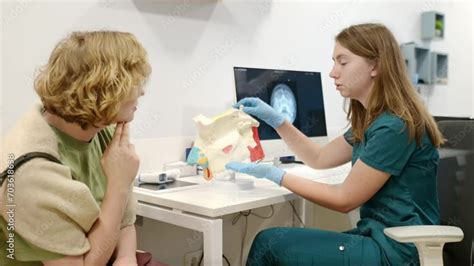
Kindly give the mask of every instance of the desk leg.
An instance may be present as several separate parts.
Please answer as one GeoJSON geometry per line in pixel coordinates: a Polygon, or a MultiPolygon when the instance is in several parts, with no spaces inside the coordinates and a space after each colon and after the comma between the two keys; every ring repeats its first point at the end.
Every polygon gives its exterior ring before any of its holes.
{"type": "Polygon", "coordinates": [[[223,240],[222,223],[222,219],[216,219],[208,222],[209,226],[207,226],[203,232],[203,237],[204,251],[203,249],[204,254],[203,265],[217,265],[222,266],[222,254],[223,240]]]}
{"type": "Polygon", "coordinates": [[[308,207],[306,200],[302,198],[298,198],[291,201],[294,207],[296,212],[299,216],[300,219],[301,217],[301,222],[296,218],[294,213],[292,214],[293,216],[293,222],[292,226],[303,227],[310,224],[308,222],[307,205],[308,207]],[[302,221],[304,225],[301,224],[302,221]]]}
{"type": "Polygon", "coordinates": [[[204,251],[203,265],[220,266],[222,265],[223,234],[222,229],[222,219],[207,218],[203,217],[162,208],[158,206],[146,204],[139,202],[137,208],[137,215],[183,227],[202,232],[204,240],[204,251]]]}
{"type": "Polygon", "coordinates": [[[301,198],[297,200],[299,202],[300,216],[301,219],[305,226],[308,225],[309,225],[307,217],[308,217],[307,210],[307,203],[305,199],[303,198],[301,198]]]}

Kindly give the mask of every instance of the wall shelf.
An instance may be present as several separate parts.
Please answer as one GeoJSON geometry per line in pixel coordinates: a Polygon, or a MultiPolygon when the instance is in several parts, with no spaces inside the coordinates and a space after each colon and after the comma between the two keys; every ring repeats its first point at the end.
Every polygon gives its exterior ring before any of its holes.
{"type": "Polygon", "coordinates": [[[431,52],[431,83],[437,84],[441,84],[446,85],[448,82],[448,55],[444,53],[435,52],[431,52]]]}
{"type": "Polygon", "coordinates": [[[443,39],[445,34],[445,21],[444,14],[438,12],[432,11],[427,12],[423,12],[421,16],[421,38],[426,40],[427,39],[443,39]]]}
{"type": "Polygon", "coordinates": [[[429,49],[419,46],[413,42],[401,44],[401,49],[404,56],[410,78],[415,85],[424,84],[428,85],[432,83],[431,72],[432,74],[431,65],[431,57],[429,49]]]}

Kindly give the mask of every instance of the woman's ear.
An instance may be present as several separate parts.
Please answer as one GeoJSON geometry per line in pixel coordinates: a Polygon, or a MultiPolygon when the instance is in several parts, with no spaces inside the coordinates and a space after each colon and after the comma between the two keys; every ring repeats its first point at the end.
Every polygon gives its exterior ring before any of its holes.
{"type": "Polygon", "coordinates": [[[370,74],[372,78],[376,77],[378,74],[378,61],[376,60],[372,60],[374,61],[370,64],[371,66],[371,70],[370,74]]]}

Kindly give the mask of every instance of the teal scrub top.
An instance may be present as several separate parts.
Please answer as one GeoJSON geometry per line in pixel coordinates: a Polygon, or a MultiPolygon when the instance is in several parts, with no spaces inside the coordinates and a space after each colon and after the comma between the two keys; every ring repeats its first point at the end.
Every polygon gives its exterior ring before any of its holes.
{"type": "Polygon", "coordinates": [[[356,228],[346,233],[362,235],[372,237],[380,247],[383,254],[384,265],[418,265],[418,254],[414,244],[402,244],[390,239],[383,233],[383,229],[388,227],[418,225],[436,225],[440,223],[436,179],[439,156],[437,149],[433,146],[427,133],[425,132],[420,147],[416,145],[416,139],[409,140],[409,132],[403,120],[399,117],[386,111],[374,120],[364,133],[363,141],[355,143],[351,129],[344,133],[345,140],[353,146],[352,157],[352,166],[359,159],[371,167],[390,174],[390,178],[374,196],[359,208],[361,219],[358,223],[356,228]]]}

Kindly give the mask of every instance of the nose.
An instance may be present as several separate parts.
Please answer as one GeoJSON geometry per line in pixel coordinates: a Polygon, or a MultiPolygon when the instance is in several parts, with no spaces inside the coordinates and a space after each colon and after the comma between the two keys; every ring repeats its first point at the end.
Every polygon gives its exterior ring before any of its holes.
{"type": "Polygon", "coordinates": [[[139,97],[143,96],[145,93],[144,89],[142,88],[144,87],[140,87],[139,92],[139,97]]]}
{"type": "Polygon", "coordinates": [[[330,77],[334,79],[335,79],[339,78],[339,74],[337,70],[336,71],[336,66],[334,65],[329,74],[330,77]]]}

